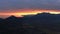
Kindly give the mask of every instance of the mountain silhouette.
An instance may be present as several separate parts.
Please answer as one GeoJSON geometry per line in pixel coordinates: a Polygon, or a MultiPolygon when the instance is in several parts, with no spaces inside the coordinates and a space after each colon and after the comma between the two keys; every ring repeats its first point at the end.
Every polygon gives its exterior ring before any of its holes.
{"type": "Polygon", "coordinates": [[[5,19],[0,18],[0,34],[60,34],[60,14],[56,14],[44,13],[39,13],[35,15],[26,15],[23,17],[17,17],[13,16],[13,15],[5,19]]]}

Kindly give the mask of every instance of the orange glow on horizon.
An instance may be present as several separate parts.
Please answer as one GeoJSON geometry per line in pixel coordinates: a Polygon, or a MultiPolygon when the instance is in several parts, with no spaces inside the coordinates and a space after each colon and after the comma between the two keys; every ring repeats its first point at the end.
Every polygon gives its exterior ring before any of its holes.
{"type": "Polygon", "coordinates": [[[9,15],[9,16],[13,15],[18,17],[24,15],[32,15],[30,14],[35,15],[38,13],[46,12],[52,14],[60,14],[59,10],[25,10],[21,9],[23,10],[10,10],[12,11],[9,10],[5,12],[0,12],[0,15],[9,15]]]}

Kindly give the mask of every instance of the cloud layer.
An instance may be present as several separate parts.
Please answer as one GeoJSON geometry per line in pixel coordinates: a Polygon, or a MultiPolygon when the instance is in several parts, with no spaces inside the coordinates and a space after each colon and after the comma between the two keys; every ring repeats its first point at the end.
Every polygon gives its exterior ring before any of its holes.
{"type": "Polygon", "coordinates": [[[34,9],[32,8],[41,9],[60,9],[60,0],[0,0],[0,10],[13,9],[18,9],[29,8],[34,9]]]}

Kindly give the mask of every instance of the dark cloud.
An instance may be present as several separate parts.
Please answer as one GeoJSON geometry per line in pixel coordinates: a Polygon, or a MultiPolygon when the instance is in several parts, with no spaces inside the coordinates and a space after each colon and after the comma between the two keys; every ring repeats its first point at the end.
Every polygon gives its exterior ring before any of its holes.
{"type": "Polygon", "coordinates": [[[45,9],[60,9],[60,0],[0,0],[0,10],[12,9],[16,9],[27,8],[35,8],[40,9],[38,8],[45,9]]]}

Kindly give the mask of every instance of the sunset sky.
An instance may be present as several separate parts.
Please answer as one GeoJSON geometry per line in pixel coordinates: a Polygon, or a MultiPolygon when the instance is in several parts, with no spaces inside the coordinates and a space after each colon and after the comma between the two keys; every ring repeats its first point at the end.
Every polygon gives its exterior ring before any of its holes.
{"type": "Polygon", "coordinates": [[[35,14],[43,12],[49,12],[55,14],[60,14],[60,0],[0,0],[0,18],[2,18],[3,16],[3,18],[7,17],[11,15],[18,16],[24,15],[35,14]]]}

